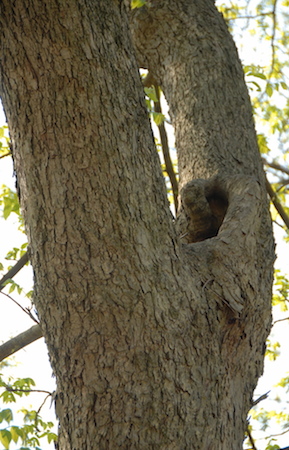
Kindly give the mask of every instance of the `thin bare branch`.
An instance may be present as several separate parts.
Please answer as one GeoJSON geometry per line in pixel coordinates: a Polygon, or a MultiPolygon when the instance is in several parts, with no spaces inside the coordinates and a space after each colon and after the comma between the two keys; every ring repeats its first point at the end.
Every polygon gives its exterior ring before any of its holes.
{"type": "Polygon", "coordinates": [[[252,450],[257,450],[257,446],[256,448],[255,443],[249,428],[249,426],[248,426],[246,431],[247,433],[248,438],[252,447],[252,450]]]}
{"type": "Polygon", "coordinates": [[[24,307],[19,303],[11,296],[10,295],[3,292],[0,293],[5,296],[11,300],[13,302],[25,313],[35,322],[38,324],[39,324],[39,322],[33,315],[29,309],[24,307]]]}
{"type": "Polygon", "coordinates": [[[274,326],[276,323],[285,321],[289,320],[289,317],[285,317],[287,318],[275,320],[273,323],[274,326]]]}
{"type": "MultiPolygon", "coordinates": [[[[175,212],[177,213],[178,207],[178,184],[176,176],[170,154],[167,134],[164,122],[161,122],[158,126],[164,159],[167,173],[169,177],[172,188],[175,208],[175,212]]],[[[157,102],[154,102],[154,109],[156,113],[162,113],[162,110],[160,100],[160,89],[155,80],[153,83],[158,100],[157,102]]]]}
{"type": "Polygon", "coordinates": [[[4,275],[0,281],[0,291],[6,286],[2,285],[9,279],[12,279],[22,268],[29,260],[29,256],[27,251],[12,268],[4,275]]]}
{"type": "Polygon", "coordinates": [[[0,156],[0,159],[4,158],[11,155],[12,154],[11,151],[8,152],[0,156]]]}
{"type": "Polygon", "coordinates": [[[233,17],[226,19],[229,20],[236,20],[241,19],[248,20],[255,19],[261,17],[270,16],[274,13],[271,11],[270,11],[266,13],[261,13],[254,15],[245,15],[233,17]]]}
{"type": "MultiPolygon", "coordinates": [[[[265,437],[266,438],[261,438],[264,439],[268,440],[276,437],[282,436],[288,433],[289,431],[289,429],[288,429],[284,431],[279,433],[273,434],[270,435],[265,437]]],[[[281,450],[289,450],[289,447],[284,448],[280,449],[281,450]]]]}
{"type": "Polygon", "coordinates": [[[277,163],[273,162],[268,162],[263,156],[262,160],[265,165],[274,169],[281,171],[286,174],[289,175],[289,169],[277,163]]]}
{"type": "Polygon", "coordinates": [[[253,402],[252,406],[255,406],[262,401],[268,398],[268,396],[270,392],[269,390],[268,392],[267,392],[264,394],[263,394],[258,398],[254,401],[253,402]]]}
{"type": "MultiPolygon", "coordinates": [[[[33,326],[24,332],[13,338],[8,341],[0,346],[0,362],[4,359],[10,356],[19,350],[25,347],[43,336],[43,334],[39,324],[33,326]]],[[[0,292],[5,286],[2,284],[9,279],[13,278],[29,260],[28,252],[26,252],[20,259],[4,276],[0,281],[0,292]]],[[[29,314],[32,319],[37,322],[37,320],[27,311],[20,305],[19,305],[24,311],[29,314]]],[[[15,301],[14,299],[11,300],[15,301]]]]}
{"type": "Polygon", "coordinates": [[[278,0],[274,0],[273,4],[272,13],[272,20],[273,24],[272,25],[272,30],[271,43],[272,57],[271,70],[270,77],[274,70],[275,60],[275,39],[277,24],[277,19],[276,12],[277,4],[278,0]]]}
{"type": "Polygon", "coordinates": [[[43,334],[39,324],[33,326],[29,329],[8,341],[0,346],[0,363],[4,359],[30,344],[43,336],[43,334]]]}
{"type": "Polygon", "coordinates": [[[8,392],[15,392],[15,393],[19,392],[28,393],[44,393],[50,395],[48,396],[52,396],[53,393],[49,391],[45,390],[35,389],[28,389],[14,388],[8,385],[6,385],[5,388],[8,392]]]}
{"type": "Polygon", "coordinates": [[[286,179],[283,178],[283,179],[278,180],[279,187],[278,188],[278,192],[284,188],[285,187],[289,185],[289,180],[288,178],[286,179]]]}

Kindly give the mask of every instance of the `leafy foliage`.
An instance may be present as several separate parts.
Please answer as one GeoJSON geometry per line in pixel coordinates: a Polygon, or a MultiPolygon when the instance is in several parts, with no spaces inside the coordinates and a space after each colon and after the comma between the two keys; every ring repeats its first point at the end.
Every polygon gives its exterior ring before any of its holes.
{"type": "MultiPolygon", "coordinates": [[[[23,422],[21,426],[14,424],[14,415],[11,408],[0,409],[0,424],[5,427],[0,429],[0,443],[4,449],[9,449],[12,443],[16,444],[21,443],[20,450],[41,450],[40,444],[44,439],[49,443],[57,442],[57,436],[52,430],[54,426],[53,422],[49,421],[47,422],[43,420],[39,413],[41,407],[38,411],[21,408],[19,412],[21,414],[23,422]]],[[[5,382],[1,376],[0,379],[0,398],[3,404],[15,403],[17,397],[28,396],[35,385],[34,379],[27,378],[12,380],[10,377],[9,382],[5,382]]]]}
{"type": "MultiPolygon", "coordinates": [[[[216,2],[227,22],[230,29],[239,45],[239,50],[243,59],[245,78],[251,98],[258,135],[258,143],[263,158],[268,179],[271,185],[270,195],[272,202],[271,211],[274,222],[283,229],[284,238],[288,240],[288,226],[289,210],[288,206],[289,182],[289,168],[288,164],[289,150],[289,124],[288,119],[289,107],[288,84],[289,51],[288,0],[261,0],[254,2],[243,0],[235,2],[225,0],[216,2]],[[242,52],[243,48],[247,51],[242,52]]],[[[285,375],[275,388],[277,392],[284,391],[279,395],[268,400],[268,408],[259,403],[250,411],[250,423],[244,448],[248,448],[271,450],[279,449],[278,441],[289,429],[289,422],[286,410],[285,395],[288,390],[289,378],[285,375]],[[276,408],[269,407],[275,400],[276,408]],[[274,435],[268,430],[277,430],[274,435]]],[[[273,297],[273,303],[275,314],[278,318],[275,322],[273,332],[281,321],[288,328],[288,302],[289,284],[287,276],[276,270],[273,297]]],[[[266,357],[275,364],[282,350],[280,342],[271,336],[268,340],[267,345],[266,357]]]]}

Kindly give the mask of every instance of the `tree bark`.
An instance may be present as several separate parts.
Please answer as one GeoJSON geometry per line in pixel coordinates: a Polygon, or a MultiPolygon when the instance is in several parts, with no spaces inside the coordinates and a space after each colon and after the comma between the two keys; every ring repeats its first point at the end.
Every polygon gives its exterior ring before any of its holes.
{"type": "Polygon", "coordinates": [[[1,4],[1,93],[11,133],[13,152],[35,277],[35,300],[58,386],[56,406],[60,421],[60,449],[77,449],[152,448],[241,449],[254,387],[262,371],[266,337],[270,328],[270,300],[274,251],[263,175],[257,148],[249,101],[238,58],[230,37],[212,2],[159,1],[139,10],[131,21],[139,61],[150,68],[163,87],[171,108],[177,139],[182,185],[180,217],[174,227],[147,115],[125,7],[122,1],[92,0],[45,1],[3,0],[1,4]],[[146,42],[139,44],[143,32],[147,33],[146,42]]]}

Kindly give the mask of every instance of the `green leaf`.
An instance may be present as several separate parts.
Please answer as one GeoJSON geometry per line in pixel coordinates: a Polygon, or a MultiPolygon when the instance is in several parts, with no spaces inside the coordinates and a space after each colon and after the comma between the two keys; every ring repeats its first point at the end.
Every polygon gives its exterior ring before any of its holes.
{"type": "Polygon", "coordinates": [[[0,395],[0,396],[2,399],[4,403],[15,403],[16,401],[15,395],[13,393],[6,390],[0,395]]]}
{"type": "Polygon", "coordinates": [[[270,152],[270,148],[268,147],[268,143],[267,139],[264,134],[258,134],[257,136],[258,144],[260,152],[260,153],[264,154],[268,154],[270,152]]]}
{"type": "Polygon", "coordinates": [[[16,284],[13,282],[12,281],[9,289],[9,293],[12,293],[15,289],[16,288],[16,284]]]}
{"type": "Polygon", "coordinates": [[[279,342],[271,343],[268,339],[267,343],[267,347],[265,355],[272,361],[275,361],[280,354],[280,350],[279,352],[280,347],[281,347],[279,342]]]}
{"type": "Polygon", "coordinates": [[[3,429],[4,430],[0,430],[0,441],[4,447],[5,449],[9,449],[10,443],[12,438],[11,434],[9,430],[3,429]]]}
{"type": "Polygon", "coordinates": [[[1,424],[4,420],[5,421],[9,424],[13,419],[13,415],[11,409],[5,409],[0,411],[0,422],[1,424]]]}
{"type": "Polygon", "coordinates": [[[131,9],[139,8],[145,5],[148,2],[145,0],[131,0],[131,9]]]}
{"type": "Polygon", "coordinates": [[[49,443],[53,442],[51,441],[57,442],[58,438],[58,437],[55,433],[51,432],[48,432],[47,435],[48,444],[49,443]]]}
{"type": "Polygon", "coordinates": [[[20,215],[20,207],[18,199],[17,193],[13,191],[8,187],[3,185],[2,187],[2,191],[0,194],[0,202],[3,206],[3,215],[4,219],[8,218],[12,212],[17,213],[15,214],[20,215]]]}
{"type": "Polygon", "coordinates": [[[267,83],[266,88],[267,89],[265,89],[268,96],[271,97],[273,93],[273,88],[271,83],[267,83]]]}
{"type": "Polygon", "coordinates": [[[19,431],[19,427],[13,426],[10,428],[11,436],[12,440],[16,443],[18,442],[20,436],[19,431]]]}
{"type": "Polygon", "coordinates": [[[153,112],[152,114],[154,122],[155,122],[157,126],[161,125],[164,121],[165,120],[165,116],[161,113],[159,113],[153,112]]]}
{"type": "Polygon", "coordinates": [[[149,98],[151,100],[155,102],[158,102],[158,99],[155,88],[156,87],[152,86],[150,87],[145,87],[144,89],[145,93],[149,98]]]}
{"type": "Polygon", "coordinates": [[[257,89],[258,92],[261,92],[261,88],[259,84],[254,81],[248,81],[247,84],[250,85],[248,84],[253,84],[257,89]]]}

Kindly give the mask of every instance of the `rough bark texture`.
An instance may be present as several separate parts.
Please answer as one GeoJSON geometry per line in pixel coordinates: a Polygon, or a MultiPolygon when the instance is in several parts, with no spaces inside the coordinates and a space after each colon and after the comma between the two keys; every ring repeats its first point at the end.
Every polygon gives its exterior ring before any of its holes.
{"type": "Polygon", "coordinates": [[[253,390],[262,369],[265,340],[270,327],[270,303],[273,250],[271,230],[260,160],[257,149],[249,101],[236,51],[224,24],[211,1],[153,1],[133,15],[132,24],[139,62],[151,70],[162,85],[169,102],[176,131],[182,186],[180,217],[174,227],[165,196],[165,190],[144,105],[142,90],[129,32],[127,16],[122,2],[102,0],[48,0],[2,0],[1,5],[1,93],[11,132],[14,157],[35,274],[35,299],[58,385],[57,410],[60,420],[60,449],[193,449],[213,450],[241,448],[253,390]]]}

